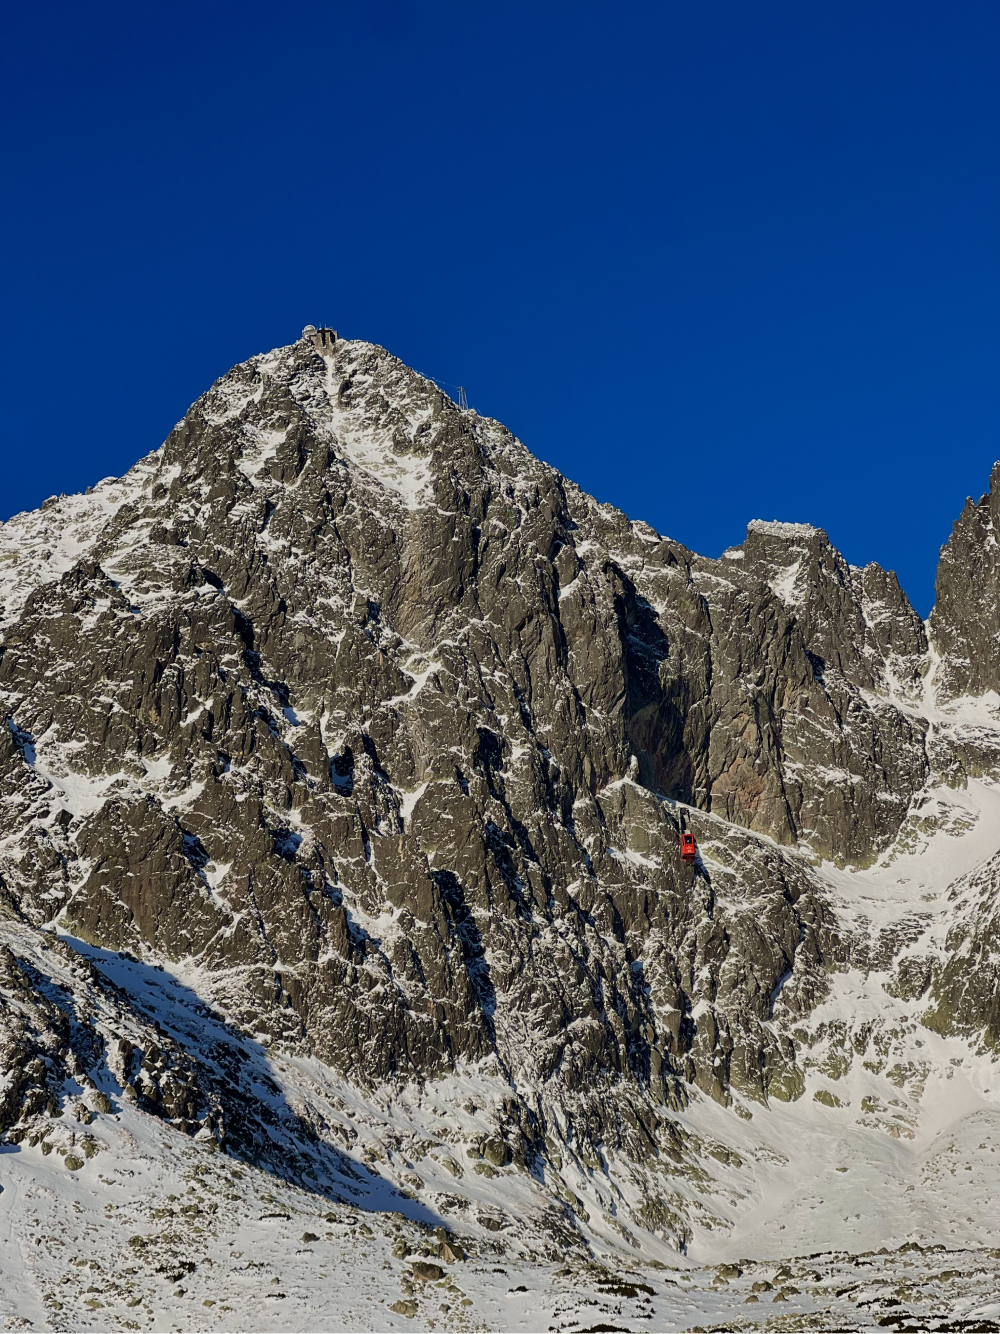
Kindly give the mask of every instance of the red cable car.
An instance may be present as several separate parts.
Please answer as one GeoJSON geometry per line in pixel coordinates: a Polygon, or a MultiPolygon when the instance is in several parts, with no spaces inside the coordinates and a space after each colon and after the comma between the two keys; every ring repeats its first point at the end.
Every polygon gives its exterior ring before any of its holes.
{"type": "Polygon", "coordinates": [[[688,832],[682,832],[680,835],[680,848],[682,861],[694,861],[696,858],[696,844],[694,835],[688,832]]]}

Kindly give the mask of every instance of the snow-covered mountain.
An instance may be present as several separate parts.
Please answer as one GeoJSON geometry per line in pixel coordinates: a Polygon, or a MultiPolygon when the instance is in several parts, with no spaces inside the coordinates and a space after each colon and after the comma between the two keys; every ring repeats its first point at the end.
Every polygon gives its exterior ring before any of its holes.
{"type": "Polygon", "coordinates": [[[942,550],[936,611],[923,625],[890,572],[849,567],[819,528],[755,520],[742,545],[708,561],[583,493],[494,422],[462,409],[380,347],[306,332],[300,341],[235,367],[194,405],[163,446],[125,475],[0,524],[0,1131],[0,1311],[10,1328],[189,1328],[526,1327],[606,1318],[627,1329],[775,1318],[770,1302],[819,1327],[957,1307],[988,1321],[997,1245],[1000,823],[999,473],[942,550]],[[680,859],[680,829],[696,834],[698,861],[680,859]]]}

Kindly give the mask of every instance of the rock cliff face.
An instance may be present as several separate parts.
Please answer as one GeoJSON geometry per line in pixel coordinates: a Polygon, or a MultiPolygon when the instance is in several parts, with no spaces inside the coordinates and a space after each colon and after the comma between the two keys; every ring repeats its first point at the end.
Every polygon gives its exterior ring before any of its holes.
{"type": "MultiPolygon", "coordinates": [[[[892,573],[849,567],[818,528],[754,521],[743,545],[708,561],[593,499],[531,454],[499,424],[462,409],[380,347],[344,340],[320,351],[306,339],[235,367],[193,406],[160,450],[81,497],[61,497],[0,527],[3,613],[0,677],[6,726],[0,736],[0,870],[3,910],[22,943],[58,930],[101,951],[185,971],[227,1033],[322,1065],[365,1094],[438,1080],[459,1102],[477,1080],[493,1081],[491,1133],[469,1149],[483,1164],[553,1174],[567,1203],[563,1158],[604,1171],[610,1159],[692,1161],[701,1149],[676,1120],[696,1090],[738,1110],[803,1093],[813,1016],[839,973],[896,967],[896,944],[873,965],[867,925],[842,914],[816,862],[863,868],[891,854],[942,773],[959,783],[990,768],[989,748],[924,707],[933,650],[892,573]],[[680,824],[696,831],[703,854],[695,867],[679,859],[680,824]]],[[[233,1105],[253,1096],[174,1031],[155,1036],[124,994],[99,1021],[51,1016],[49,1064],[4,1094],[0,1120],[18,1135],[58,1097],[58,1087],[122,1042],[114,1076],[180,1129],[224,1138],[233,1105]]],[[[943,556],[933,628],[940,698],[998,688],[995,547],[992,495],[965,511],[943,556]]],[[[7,1023],[24,1071],[41,1058],[45,985],[36,963],[8,953],[7,1023]]],[[[629,1225],[683,1239],[689,1223],[660,1197],[637,1206],[629,1225]]],[[[229,1141],[243,1152],[268,1133],[263,1112],[229,1141]]],[[[953,990],[946,962],[924,970],[953,990]]]]}
{"type": "Polygon", "coordinates": [[[1000,690],[1000,551],[997,544],[997,532],[1000,525],[1000,462],[993,466],[989,489],[976,504],[968,499],[949,540],[942,549],[936,580],[936,602],[930,619],[934,641],[943,659],[938,675],[939,690],[947,696],[977,695],[1000,690]]]}

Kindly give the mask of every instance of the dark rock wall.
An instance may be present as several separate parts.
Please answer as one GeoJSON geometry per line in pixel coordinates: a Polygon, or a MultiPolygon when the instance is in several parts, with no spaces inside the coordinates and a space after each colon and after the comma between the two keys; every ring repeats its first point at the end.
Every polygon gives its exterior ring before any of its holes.
{"type": "Polygon", "coordinates": [[[105,948],[199,960],[215,977],[214,1000],[236,1025],[308,1048],[362,1085],[486,1060],[516,1088],[548,1083],[586,1095],[623,1081],[676,1104],[689,1080],[724,1101],[732,1086],[756,1098],[797,1094],[794,1046],[773,1022],[814,1005],[845,948],[803,861],[765,852],[741,827],[814,855],[865,863],[892,839],[928,773],[923,724],[889,700],[892,689],[918,689],[924,630],[890,573],[849,568],[821,532],[752,524],[743,547],[709,562],[591,498],[533,457],[500,425],[463,411],[379,347],[341,342],[331,359],[302,343],[236,367],[194,405],[160,451],[122,482],[129,496],[65,573],[36,584],[3,633],[0,678],[9,723],[0,747],[5,832],[18,843],[0,867],[12,903],[35,925],[55,918],[105,948]],[[713,878],[678,859],[678,799],[730,870],[713,878]]]}
{"type": "Polygon", "coordinates": [[[989,489],[977,503],[967,500],[949,539],[941,551],[936,580],[936,602],[930,618],[931,638],[942,660],[934,682],[943,698],[1000,690],[1000,549],[996,543],[1000,518],[1000,463],[993,466],[989,489]]]}

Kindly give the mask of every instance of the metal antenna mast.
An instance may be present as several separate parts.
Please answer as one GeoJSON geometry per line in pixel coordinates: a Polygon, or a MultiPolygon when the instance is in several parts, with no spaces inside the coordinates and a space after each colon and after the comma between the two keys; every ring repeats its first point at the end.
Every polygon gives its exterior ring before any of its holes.
{"type": "Polygon", "coordinates": [[[458,405],[460,409],[468,409],[468,402],[466,392],[464,386],[457,386],[458,392],[458,405]]]}

